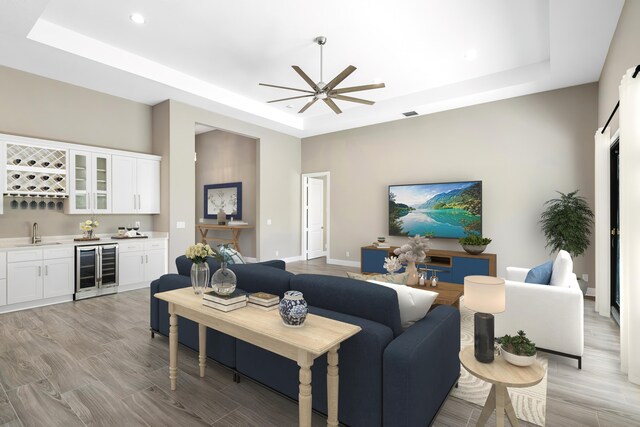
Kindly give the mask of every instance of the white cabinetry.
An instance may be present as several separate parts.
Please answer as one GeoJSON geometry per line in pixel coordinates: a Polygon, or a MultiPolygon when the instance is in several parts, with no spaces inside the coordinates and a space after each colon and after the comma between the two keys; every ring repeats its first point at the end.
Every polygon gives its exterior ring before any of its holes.
{"type": "Polygon", "coordinates": [[[73,268],[74,264],[73,253],[73,248],[54,248],[50,249],[37,249],[9,251],[7,256],[6,303],[13,304],[60,296],[73,294],[73,268]]]}
{"type": "Polygon", "coordinates": [[[160,162],[156,160],[145,159],[126,156],[112,155],[113,195],[112,212],[126,214],[130,213],[153,214],[160,212],[160,162]]]}
{"type": "Polygon", "coordinates": [[[102,214],[111,212],[111,155],[86,151],[70,150],[69,182],[70,198],[68,205],[68,213],[73,214],[102,214]]]}
{"type": "Polygon", "coordinates": [[[6,252],[0,252],[0,306],[3,306],[7,303],[6,299],[7,295],[6,278],[6,252]]]}
{"type": "Polygon", "coordinates": [[[153,240],[145,242],[140,241],[123,243],[119,244],[119,284],[122,286],[144,283],[146,284],[158,278],[167,272],[166,240],[153,240]]]}

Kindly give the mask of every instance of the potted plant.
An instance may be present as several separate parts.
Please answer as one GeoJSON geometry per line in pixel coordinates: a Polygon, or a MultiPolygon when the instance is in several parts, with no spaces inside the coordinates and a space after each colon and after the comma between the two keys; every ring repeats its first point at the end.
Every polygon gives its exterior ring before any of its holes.
{"type": "Polygon", "coordinates": [[[585,198],[577,195],[579,189],[570,193],[566,194],[559,192],[560,198],[548,200],[545,204],[547,206],[546,210],[542,213],[540,223],[547,242],[546,247],[551,249],[552,253],[563,249],[570,253],[573,258],[581,255],[586,251],[590,244],[590,238],[594,215],[587,203],[585,198]]]}
{"type": "Polygon", "coordinates": [[[483,237],[477,234],[471,234],[459,239],[459,243],[467,253],[474,255],[480,254],[485,251],[487,244],[491,243],[492,239],[483,237]]]}
{"type": "Polygon", "coordinates": [[[526,333],[520,329],[515,336],[505,335],[497,340],[500,345],[503,358],[510,363],[517,366],[529,366],[535,361],[536,355],[536,350],[535,343],[526,337],[526,333]]]}

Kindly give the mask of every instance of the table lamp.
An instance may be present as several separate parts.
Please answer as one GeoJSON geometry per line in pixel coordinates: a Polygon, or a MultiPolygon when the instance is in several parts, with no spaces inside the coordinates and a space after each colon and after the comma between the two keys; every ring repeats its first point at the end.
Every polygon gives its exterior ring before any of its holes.
{"type": "Polygon", "coordinates": [[[503,279],[489,276],[466,276],[464,279],[464,305],[468,308],[476,312],[474,316],[474,354],[477,361],[484,363],[491,363],[494,359],[494,314],[505,311],[505,283],[503,279]]]}

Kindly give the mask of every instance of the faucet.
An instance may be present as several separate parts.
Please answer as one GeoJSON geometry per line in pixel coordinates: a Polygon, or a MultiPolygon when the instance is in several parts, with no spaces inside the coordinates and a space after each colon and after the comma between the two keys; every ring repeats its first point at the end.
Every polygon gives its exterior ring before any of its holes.
{"type": "Polygon", "coordinates": [[[40,236],[37,235],[38,231],[38,223],[36,222],[33,223],[32,232],[32,236],[31,241],[32,239],[32,244],[36,244],[41,243],[42,240],[40,236]]]}

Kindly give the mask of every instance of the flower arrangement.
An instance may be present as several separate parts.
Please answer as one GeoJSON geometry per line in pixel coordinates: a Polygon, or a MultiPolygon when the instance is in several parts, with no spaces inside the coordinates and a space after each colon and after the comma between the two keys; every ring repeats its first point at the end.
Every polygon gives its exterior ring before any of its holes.
{"type": "MultiPolygon", "coordinates": [[[[224,254],[219,249],[213,248],[210,245],[201,243],[197,243],[197,244],[189,246],[185,252],[185,256],[197,264],[206,262],[206,258],[209,256],[214,258],[219,262],[224,261],[224,254]]],[[[226,248],[228,245],[221,245],[226,248]]]]}
{"type": "Polygon", "coordinates": [[[429,250],[429,239],[420,235],[416,235],[412,238],[409,238],[409,242],[394,250],[394,254],[398,255],[398,259],[400,263],[416,262],[420,262],[424,261],[429,250]]]}
{"type": "Polygon", "coordinates": [[[387,270],[389,274],[393,274],[394,273],[402,268],[401,262],[400,262],[398,257],[390,256],[392,257],[385,257],[383,267],[387,270]]]}
{"type": "Polygon", "coordinates": [[[80,223],[80,229],[83,231],[91,231],[99,226],[99,222],[96,220],[92,220],[90,219],[80,223]]]}

